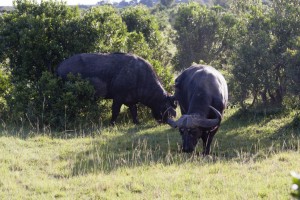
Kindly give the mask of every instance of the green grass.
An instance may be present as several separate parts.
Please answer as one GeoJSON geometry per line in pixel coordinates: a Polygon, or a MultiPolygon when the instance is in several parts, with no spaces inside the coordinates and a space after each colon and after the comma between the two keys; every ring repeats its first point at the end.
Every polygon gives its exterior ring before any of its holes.
{"type": "MultiPolygon", "coordinates": [[[[236,109],[226,111],[224,121],[212,144],[212,155],[204,158],[197,153],[191,154],[180,153],[178,149],[181,142],[178,132],[165,125],[159,126],[153,122],[143,123],[137,127],[131,124],[117,126],[113,128],[105,128],[98,130],[91,136],[67,138],[62,136],[57,138],[50,135],[23,134],[23,130],[17,131],[3,128],[0,140],[0,199],[196,199],[290,199],[291,186],[292,182],[290,171],[300,171],[300,137],[299,118],[295,117],[297,112],[251,113],[243,114],[236,109]]],[[[201,142],[196,152],[201,152],[201,142]]]]}

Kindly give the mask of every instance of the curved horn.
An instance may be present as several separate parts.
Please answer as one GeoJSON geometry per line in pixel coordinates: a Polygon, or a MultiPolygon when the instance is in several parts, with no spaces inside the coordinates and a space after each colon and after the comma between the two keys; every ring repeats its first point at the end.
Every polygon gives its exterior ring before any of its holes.
{"type": "Polygon", "coordinates": [[[222,115],[217,109],[212,106],[209,106],[215,113],[218,119],[221,121],[222,117],[222,115]]]}
{"type": "Polygon", "coordinates": [[[173,119],[169,118],[167,120],[167,124],[168,124],[173,128],[177,128],[177,124],[173,119]]]}
{"type": "Polygon", "coordinates": [[[184,115],[179,118],[176,123],[177,126],[180,127],[184,127],[193,128],[198,127],[209,128],[217,126],[220,124],[222,116],[220,112],[213,107],[211,105],[210,107],[215,113],[217,117],[218,118],[212,119],[205,119],[200,116],[195,114],[191,115],[184,115]]]}

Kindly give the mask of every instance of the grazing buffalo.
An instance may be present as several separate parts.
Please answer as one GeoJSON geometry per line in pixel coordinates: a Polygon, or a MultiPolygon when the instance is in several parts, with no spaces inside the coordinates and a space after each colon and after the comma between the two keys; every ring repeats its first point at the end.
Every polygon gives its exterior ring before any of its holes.
{"type": "Polygon", "coordinates": [[[183,152],[193,152],[200,138],[203,140],[203,155],[208,155],[210,151],[210,147],[212,140],[220,125],[223,111],[227,105],[228,97],[227,84],[223,76],[214,68],[210,66],[198,65],[193,65],[180,74],[175,81],[175,98],[179,103],[182,115],[177,121],[169,120],[169,124],[173,127],[178,127],[181,135],[183,143],[182,148],[183,152]]]}
{"type": "Polygon", "coordinates": [[[88,79],[95,89],[95,96],[113,100],[112,109],[112,117],[110,123],[114,125],[120,110],[122,104],[128,106],[134,122],[136,124],[138,123],[137,114],[137,109],[136,104],[140,102],[151,109],[154,118],[159,122],[167,122],[168,117],[174,117],[176,114],[175,110],[176,106],[172,97],[169,96],[162,86],[152,67],[148,62],[141,58],[133,55],[121,53],[103,54],[92,54],[84,53],[75,55],[67,59],[60,64],[57,69],[57,74],[65,80],[69,72],[75,75],[80,74],[82,78],[88,79]]]}

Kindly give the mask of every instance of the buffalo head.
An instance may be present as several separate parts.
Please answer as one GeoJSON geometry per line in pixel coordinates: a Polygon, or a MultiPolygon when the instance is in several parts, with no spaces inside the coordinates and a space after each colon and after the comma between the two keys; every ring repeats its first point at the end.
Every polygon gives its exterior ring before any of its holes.
{"type": "Polygon", "coordinates": [[[182,148],[183,152],[193,152],[199,140],[203,135],[207,135],[206,133],[214,130],[217,129],[220,124],[222,116],[220,112],[213,107],[211,105],[210,108],[214,111],[216,118],[212,119],[210,119],[204,118],[199,115],[195,114],[187,115],[183,115],[176,121],[175,121],[169,118],[167,123],[174,128],[178,128],[182,138],[182,148]]]}
{"type": "Polygon", "coordinates": [[[177,105],[175,100],[173,96],[166,96],[162,104],[156,106],[156,109],[152,109],[152,113],[153,117],[158,121],[156,122],[163,123],[168,123],[168,120],[174,118],[172,117],[176,117],[176,109],[177,105]]]}

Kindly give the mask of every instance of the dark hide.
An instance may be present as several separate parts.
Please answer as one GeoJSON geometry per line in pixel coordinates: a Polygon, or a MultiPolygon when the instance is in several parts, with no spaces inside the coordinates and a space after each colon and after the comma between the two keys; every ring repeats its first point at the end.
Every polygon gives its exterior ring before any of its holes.
{"type": "Polygon", "coordinates": [[[221,122],[222,114],[227,104],[228,98],[227,84],[224,78],[217,70],[210,66],[198,65],[193,65],[180,74],[175,81],[175,98],[179,103],[182,115],[182,117],[175,122],[171,123],[173,127],[178,127],[181,135],[183,143],[182,150],[185,152],[193,152],[200,138],[203,140],[203,154],[206,155],[210,153],[210,146],[213,138],[218,129],[221,122]]]}
{"type": "Polygon", "coordinates": [[[140,102],[151,109],[154,117],[159,122],[166,122],[168,118],[176,115],[174,102],[164,89],[158,79],[152,67],[148,62],[141,58],[133,55],[120,53],[114,53],[112,54],[81,54],[75,55],[64,61],[58,66],[57,74],[65,80],[69,72],[75,75],[80,74],[82,78],[88,79],[94,87],[96,97],[102,97],[108,99],[113,99],[111,124],[115,124],[118,115],[122,104],[128,106],[132,116],[134,123],[138,123],[137,114],[137,109],[136,104],[140,102]]]}

